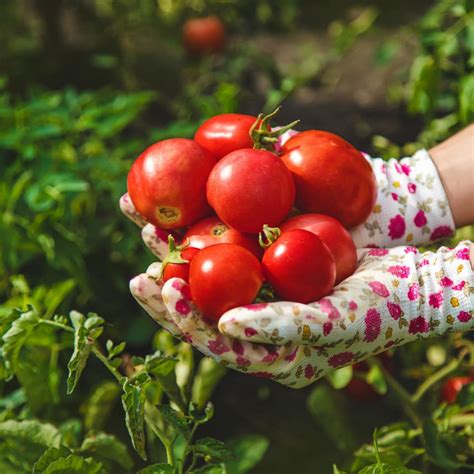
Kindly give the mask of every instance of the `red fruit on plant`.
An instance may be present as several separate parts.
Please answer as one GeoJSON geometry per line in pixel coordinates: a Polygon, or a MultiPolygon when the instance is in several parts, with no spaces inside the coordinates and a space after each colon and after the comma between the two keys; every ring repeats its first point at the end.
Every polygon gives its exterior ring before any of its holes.
{"type": "Polygon", "coordinates": [[[360,152],[347,142],[337,135],[325,131],[309,130],[298,134],[292,137],[285,143],[280,152],[282,159],[292,173],[295,181],[296,189],[296,204],[303,212],[314,212],[329,215],[338,219],[348,230],[366,221],[374,206],[377,194],[377,187],[375,177],[370,165],[360,152]]]}
{"type": "Polygon", "coordinates": [[[222,50],[225,45],[226,37],[226,33],[225,28],[221,20],[215,16],[210,16],[208,17],[188,19],[183,26],[183,42],[188,52],[194,54],[199,54],[214,53],[222,50]]]}
{"type": "Polygon", "coordinates": [[[211,213],[206,200],[206,182],[216,160],[210,153],[191,139],[175,138],[158,142],[146,149],[134,162],[129,172],[127,182],[128,192],[133,203],[138,212],[148,221],[163,229],[174,229],[192,224],[199,219],[211,213]]]}
{"type": "Polygon", "coordinates": [[[449,404],[451,404],[455,402],[458,394],[464,386],[474,382],[474,377],[470,376],[458,376],[456,377],[452,377],[444,382],[441,388],[441,400],[449,404]]]}
{"type": "Polygon", "coordinates": [[[336,284],[353,274],[357,265],[357,255],[355,245],[348,231],[343,227],[341,223],[334,218],[321,214],[303,214],[291,218],[282,224],[280,228],[282,232],[293,229],[301,229],[309,231],[317,235],[330,250],[335,260],[336,268],[336,284]]]}
{"type": "Polygon", "coordinates": [[[194,257],[201,249],[191,247],[187,247],[181,250],[175,250],[176,253],[173,258],[170,253],[164,260],[162,266],[163,283],[174,277],[180,278],[188,282],[189,280],[189,275],[190,263],[194,257]]]}
{"type": "Polygon", "coordinates": [[[190,246],[201,249],[213,245],[225,243],[230,243],[242,246],[253,253],[259,259],[263,252],[255,235],[245,234],[229,227],[216,217],[208,217],[193,225],[186,233],[183,238],[183,241],[188,240],[190,246]]]}
{"type": "Polygon", "coordinates": [[[211,153],[218,159],[220,159],[230,153],[240,149],[253,147],[253,141],[250,135],[250,130],[252,126],[257,121],[257,117],[249,115],[229,113],[215,116],[207,120],[199,127],[194,136],[194,140],[211,153]]]}
{"type": "Polygon", "coordinates": [[[254,301],[263,283],[263,276],[260,262],[250,251],[236,244],[219,244],[207,247],[197,253],[191,262],[189,279],[191,295],[195,304],[205,316],[217,321],[223,313],[238,306],[250,304],[254,301]]]}
{"type": "Polygon", "coordinates": [[[262,261],[262,265],[265,279],[275,290],[278,296],[285,300],[306,303],[318,300],[331,292],[335,282],[336,268],[334,258],[326,245],[314,234],[306,230],[295,229],[283,232],[279,238],[266,249],[262,261]]]}
{"type": "Polygon", "coordinates": [[[282,222],[291,210],[295,196],[295,187],[291,174],[280,159],[270,151],[251,149],[241,149],[227,155],[219,161],[210,174],[207,184],[207,198],[209,203],[223,222],[241,232],[248,233],[259,233],[265,224],[276,226],[282,222]]]}

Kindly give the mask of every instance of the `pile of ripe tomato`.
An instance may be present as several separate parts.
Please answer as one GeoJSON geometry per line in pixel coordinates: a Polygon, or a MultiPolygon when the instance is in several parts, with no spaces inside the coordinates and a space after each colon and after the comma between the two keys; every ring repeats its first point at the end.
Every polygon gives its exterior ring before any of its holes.
{"type": "Polygon", "coordinates": [[[193,301],[206,317],[216,320],[229,309],[253,303],[264,285],[270,286],[277,299],[305,303],[317,300],[330,293],[335,285],[353,273],[357,264],[356,249],[348,230],[364,222],[373,208],[377,192],[375,178],[370,165],[360,152],[339,136],[325,131],[311,130],[294,135],[276,151],[277,138],[288,128],[272,129],[268,123],[273,115],[255,117],[241,114],[224,114],[210,118],[199,127],[193,139],[174,138],[155,143],[144,151],[133,164],[128,175],[128,192],[137,211],[149,222],[162,229],[173,231],[183,241],[178,245],[170,238],[170,253],[163,263],[163,281],[176,276],[188,280],[193,301]]]}

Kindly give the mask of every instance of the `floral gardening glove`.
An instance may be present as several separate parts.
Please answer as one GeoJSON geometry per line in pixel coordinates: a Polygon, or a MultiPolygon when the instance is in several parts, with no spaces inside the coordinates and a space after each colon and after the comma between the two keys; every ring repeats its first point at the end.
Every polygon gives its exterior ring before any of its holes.
{"type": "MultiPolygon", "coordinates": [[[[469,242],[462,242],[454,249],[442,248],[437,252],[419,253],[415,247],[399,247],[392,249],[367,249],[360,251],[360,261],[356,273],[338,285],[330,296],[308,305],[289,302],[257,304],[232,309],[222,316],[217,327],[206,321],[191,301],[188,286],[184,281],[176,278],[168,281],[161,290],[163,301],[176,326],[186,339],[203,353],[214,358],[222,364],[246,373],[269,378],[295,388],[303,387],[323,376],[333,369],[354,363],[392,347],[432,336],[438,336],[453,331],[467,331],[474,328],[474,278],[469,259],[469,242]]],[[[142,293],[132,286],[135,297],[140,298],[142,306],[149,312],[150,297],[145,301],[142,293]]],[[[153,271],[148,270],[147,277],[156,286],[153,271]]]]}
{"type": "MultiPolygon", "coordinates": [[[[455,226],[446,195],[437,170],[427,150],[421,149],[411,157],[402,158],[401,160],[391,159],[387,161],[364,154],[366,158],[371,164],[376,178],[378,189],[377,201],[371,214],[366,222],[351,231],[352,238],[358,248],[371,247],[393,247],[399,245],[422,245],[453,235],[455,226]]],[[[280,137],[280,141],[277,145],[277,149],[298,132],[294,130],[289,130],[280,137]]]]}

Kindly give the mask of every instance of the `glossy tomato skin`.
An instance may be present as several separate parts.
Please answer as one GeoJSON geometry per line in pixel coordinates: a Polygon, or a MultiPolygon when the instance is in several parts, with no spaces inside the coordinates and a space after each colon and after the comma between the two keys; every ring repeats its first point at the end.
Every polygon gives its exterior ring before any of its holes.
{"type": "Polygon", "coordinates": [[[173,138],[156,143],[148,148],[135,160],[128,174],[127,185],[130,197],[137,211],[148,221],[163,229],[174,229],[189,225],[211,213],[206,200],[206,185],[207,179],[216,161],[212,155],[193,140],[180,138],[173,138]]]}
{"type": "Polygon", "coordinates": [[[246,249],[236,244],[218,244],[202,249],[196,254],[191,263],[189,280],[191,294],[194,302],[206,317],[217,321],[223,313],[235,307],[250,304],[254,301],[263,283],[263,276],[260,263],[256,257],[246,249]]]}
{"type": "Polygon", "coordinates": [[[226,40],[226,33],[225,28],[221,20],[215,16],[208,17],[188,19],[183,26],[183,42],[187,51],[192,54],[203,54],[216,53],[224,48],[226,40]]]}
{"type": "Polygon", "coordinates": [[[249,132],[252,126],[257,121],[256,117],[249,115],[232,113],[216,115],[207,120],[202,124],[195,133],[194,140],[206,149],[218,159],[220,159],[232,152],[240,149],[253,147],[253,142],[249,132]]]}
{"type": "Polygon", "coordinates": [[[466,384],[474,383],[474,377],[470,376],[458,376],[456,377],[452,377],[444,382],[441,388],[441,400],[449,404],[455,403],[458,394],[466,384]]]}
{"type": "Polygon", "coordinates": [[[210,174],[207,184],[207,198],[209,203],[223,222],[241,232],[248,233],[257,233],[261,231],[264,225],[277,226],[283,221],[292,208],[295,196],[295,188],[292,176],[282,161],[270,151],[251,149],[241,149],[227,155],[219,161],[210,174]]]}
{"type": "Polygon", "coordinates": [[[257,235],[245,234],[229,227],[218,218],[214,216],[203,219],[188,229],[183,238],[183,242],[189,239],[190,246],[201,249],[213,245],[224,243],[230,243],[239,245],[245,248],[254,254],[259,259],[263,253],[263,249],[259,246],[257,235]]]}
{"type": "Polygon", "coordinates": [[[330,293],[334,285],[336,272],[335,261],[327,246],[314,234],[305,230],[295,229],[284,232],[265,252],[262,261],[262,265],[265,278],[275,290],[278,296],[284,300],[305,303],[316,301],[330,293]]]}
{"type": "Polygon", "coordinates": [[[290,138],[283,146],[280,152],[282,159],[292,173],[295,181],[297,197],[296,202],[298,208],[305,212],[326,214],[338,219],[346,228],[350,229],[365,222],[374,207],[377,195],[377,184],[371,166],[359,151],[339,136],[325,131],[310,130],[298,134],[290,138]]]}
{"type": "Polygon", "coordinates": [[[301,229],[309,231],[317,235],[330,250],[335,260],[336,268],[336,284],[342,281],[354,273],[357,266],[357,256],[356,247],[349,233],[336,218],[321,214],[303,214],[291,218],[282,224],[280,228],[282,232],[293,229],[301,229]]]}
{"type": "Polygon", "coordinates": [[[189,274],[190,264],[195,255],[200,251],[200,249],[191,247],[187,247],[180,252],[180,257],[188,263],[167,263],[163,272],[163,283],[174,277],[180,278],[188,282],[189,280],[189,274]]]}

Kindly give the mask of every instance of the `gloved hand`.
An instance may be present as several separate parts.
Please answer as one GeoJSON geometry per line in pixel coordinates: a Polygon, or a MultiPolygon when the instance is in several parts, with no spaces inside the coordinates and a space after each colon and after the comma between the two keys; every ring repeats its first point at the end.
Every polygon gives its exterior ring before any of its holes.
{"type": "Polygon", "coordinates": [[[359,265],[356,273],[338,285],[330,296],[308,305],[286,302],[251,305],[230,310],[221,317],[218,326],[206,320],[193,304],[187,283],[177,278],[169,280],[161,289],[157,282],[160,264],[152,264],[146,273],[133,279],[130,286],[132,293],[146,311],[160,324],[176,335],[181,335],[201,352],[212,357],[222,364],[243,372],[272,379],[295,388],[304,387],[334,369],[357,362],[387,349],[419,339],[441,335],[451,331],[466,331],[474,328],[474,279],[469,260],[469,242],[462,242],[454,249],[441,248],[438,252],[419,253],[414,247],[399,247],[392,249],[366,249],[359,252],[359,265]]]}

